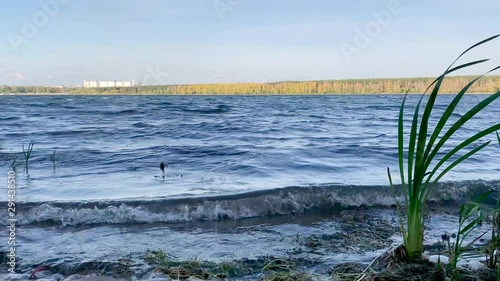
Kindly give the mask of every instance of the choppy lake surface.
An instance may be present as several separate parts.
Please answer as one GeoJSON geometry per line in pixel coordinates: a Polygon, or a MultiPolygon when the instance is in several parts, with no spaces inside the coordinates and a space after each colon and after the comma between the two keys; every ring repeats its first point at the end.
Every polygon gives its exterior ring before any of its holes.
{"type": "MultiPolygon", "coordinates": [[[[230,257],[290,254],[296,233],[332,233],[336,224],[319,220],[311,224],[298,224],[294,221],[270,222],[268,215],[297,215],[312,209],[339,209],[366,206],[381,209],[393,204],[387,188],[386,166],[397,172],[397,119],[402,95],[369,95],[363,96],[335,95],[331,96],[0,96],[0,172],[5,175],[16,157],[19,164],[22,160],[22,145],[35,142],[28,176],[20,163],[17,167],[17,189],[20,256],[24,255],[26,266],[42,264],[56,265],[77,263],[83,260],[97,260],[118,258],[132,252],[139,253],[168,244],[180,257],[187,258],[195,254],[205,259],[221,260],[230,257]],[[250,218],[259,218],[243,228],[236,222],[231,231],[219,231],[217,224],[200,229],[191,225],[184,231],[171,225],[223,220],[238,221],[250,218]],[[168,163],[164,179],[158,164],[163,161],[168,163]],[[248,244],[255,246],[251,252],[238,250],[248,244]]],[[[500,150],[496,143],[496,136],[488,138],[495,143],[454,170],[444,180],[445,192],[437,201],[461,198],[470,190],[500,187],[500,150]]],[[[500,102],[494,102],[487,111],[476,116],[448,145],[456,144],[481,129],[499,122],[500,102]]],[[[354,261],[368,262],[374,254],[346,255],[338,253],[339,257],[325,256],[328,267],[348,257],[354,261]]],[[[486,95],[470,95],[464,98],[452,123],[486,95]]],[[[435,113],[442,113],[454,95],[439,96],[435,113]]],[[[419,96],[410,96],[408,104],[415,105],[419,96]]],[[[7,192],[2,192],[0,201],[5,201],[7,192]]],[[[409,120],[413,108],[409,106],[407,116],[409,120]]],[[[8,238],[2,231],[0,237],[3,241],[8,238]]],[[[5,214],[3,202],[0,211],[5,214]]]]}
{"type": "MultiPolygon", "coordinates": [[[[22,162],[22,145],[35,141],[28,177],[21,175],[18,180],[19,198],[26,201],[118,199],[225,194],[255,190],[330,183],[356,185],[387,185],[386,167],[397,168],[396,138],[398,109],[402,99],[401,95],[339,96],[197,96],[193,97],[181,96],[2,96],[0,118],[0,161],[4,175],[15,156],[22,162]],[[161,160],[169,164],[164,181],[159,166],[161,160]],[[55,150],[55,171],[51,158],[55,150]]],[[[453,180],[498,179],[500,150],[493,145],[458,168],[447,178],[453,180]]],[[[457,140],[461,140],[477,131],[498,122],[500,106],[496,101],[486,113],[479,116],[457,135],[457,140]]],[[[465,98],[459,109],[462,114],[484,95],[470,95],[465,98]]],[[[442,111],[453,95],[439,96],[437,112],[442,111]]],[[[409,104],[415,104],[418,96],[411,96],[409,104]]]]}

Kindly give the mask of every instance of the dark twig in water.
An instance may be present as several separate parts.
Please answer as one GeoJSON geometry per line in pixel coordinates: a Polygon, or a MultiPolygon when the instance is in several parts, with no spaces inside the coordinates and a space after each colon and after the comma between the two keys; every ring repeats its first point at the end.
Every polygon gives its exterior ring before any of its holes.
{"type": "Polygon", "coordinates": [[[161,169],[163,174],[162,177],[164,181],[165,178],[165,168],[169,166],[163,162],[161,162],[160,165],[160,169],[161,169]]]}
{"type": "Polygon", "coordinates": [[[29,278],[29,280],[35,280],[37,279],[36,274],[36,273],[45,271],[50,269],[50,266],[48,265],[41,265],[37,267],[32,271],[32,272],[29,278]]]}
{"type": "Polygon", "coordinates": [[[50,158],[53,164],[53,169],[55,172],[56,168],[56,150],[54,150],[52,155],[51,158],[50,158]]]}
{"type": "Polygon", "coordinates": [[[15,172],[16,168],[17,156],[16,157],[15,156],[11,165],[11,167],[15,172]]]}
{"type": "Polygon", "coordinates": [[[364,279],[366,275],[366,273],[377,260],[388,253],[392,250],[394,250],[393,245],[393,243],[391,243],[391,244],[388,248],[383,254],[378,256],[361,272],[359,277],[354,280],[356,281],[360,281],[364,279]]]}

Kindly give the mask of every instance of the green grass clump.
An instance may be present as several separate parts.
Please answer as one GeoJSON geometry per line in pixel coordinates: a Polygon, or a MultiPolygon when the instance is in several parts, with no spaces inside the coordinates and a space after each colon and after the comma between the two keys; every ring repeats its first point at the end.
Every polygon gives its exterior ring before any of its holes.
{"type": "MultiPolygon", "coordinates": [[[[487,245],[485,249],[486,259],[486,264],[488,268],[493,269],[498,265],[500,257],[500,235],[499,237],[500,229],[500,195],[497,201],[496,208],[492,212],[491,217],[492,221],[491,232],[491,239],[487,245]]],[[[499,273],[500,275],[500,270],[499,273]]]]}
{"type": "MultiPolygon", "coordinates": [[[[399,169],[406,213],[406,219],[400,218],[400,225],[403,236],[405,250],[407,255],[410,259],[420,257],[423,251],[423,241],[425,226],[425,213],[428,200],[434,187],[442,177],[459,164],[486,147],[490,142],[478,144],[481,139],[486,136],[500,130],[500,124],[496,124],[475,134],[448,151],[444,151],[443,147],[470,119],[483,110],[500,96],[500,91],[484,99],[467,112],[445,131],[445,127],[450,117],[456,110],[457,105],[468,91],[482,76],[475,78],[464,87],[455,97],[440,117],[438,123],[433,129],[429,129],[429,124],[438,94],[445,78],[452,72],[488,61],[487,59],[473,61],[454,67],[455,63],[464,55],[471,50],[500,36],[496,35],[480,42],[472,46],[462,53],[450,66],[447,70],[430,85],[428,89],[433,87],[432,92],[428,95],[424,92],[417,105],[413,114],[410,132],[408,138],[407,149],[405,145],[404,119],[406,96],[404,98],[399,112],[398,131],[398,147],[399,169]],[[429,96],[423,112],[421,110],[421,106],[424,96],[429,96]]],[[[398,208],[402,207],[396,199],[394,187],[390,171],[388,170],[389,179],[398,208]]],[[[500,68],[496,67],[486,74],[500,68]]]]}
{"type": "Polygon", "coordinates": [[[318,280],[312,277],[312,275],[305,273],[289,271],[290,272],[277,272],[267,276],[266,276],[260,280],[262,281],[313,281],[318,280]]]}
{"type": "Polygon", "coordinates": [[[27,174],[29,174],[29,161],[31,157],[31,154],[33,149],[34,143],[32,142],[31,141],[28,145],[27,149],[26,150],[24,145],[23,143],[22,150],[23,148],[24,161],[24,165],[26,173],[27,174]]]}
{"type": "Polygon", "coordinates": [[[221,262],[215,270],[214,275],[219,278],[225,279],[225,278],[237,276],[241,271],[239,265],[233,262],[221,262]]]}
{"type": "Polygon", "coordinates": [[[224,280],[228,278],[241,275],[244,271],[241,265],[235,262],[229,261],[219,263],[209,262],[204,262],[196,260],[184,261],[177,261],[170,257],[162,250],[158,250],[154,251],[149,251],[144,260],[155,266],[156,270],[165,274],[175,280],[183,280],[191,277],[206,280],[214,279],[217,280],[224,280]]]}
{"type": "MultiPolygon", "coordinates": [[[[474,230],[480,225],[484,218],[484,215],[480,208],[478,204],[471,202],[467,202],[461,206],[460,211],[459,222],[459,226],[455,241],[453,247],[452,251],[450,251],[450,262],[452,274],[451,280],[458,281],[460,276],[457,266],[460,256],[464,253],[464,249],[463,244],[465,240],[471,233],[474,230]]],[[[489,196],[489,192],[485,194],[484,193],[483,197],[489,196]]],[[[469,246],[472,244],[471,242],[469,246]]]]}

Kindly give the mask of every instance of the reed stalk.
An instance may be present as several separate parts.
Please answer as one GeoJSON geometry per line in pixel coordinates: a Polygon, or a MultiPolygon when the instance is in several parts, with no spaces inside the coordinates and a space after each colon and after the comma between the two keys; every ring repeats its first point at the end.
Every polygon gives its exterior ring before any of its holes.
{"type": "Polygon", "coordinates": [[[31,157],[32,150],[33,150],[34,143],[32,142],[31,141],[28,145],[28,146],[25,150],[25,147],[23,143],[22,150],[23,148],[24,161],[24,165],[26,173],[27,174],[29,174],[29,161],[31,157]]]}

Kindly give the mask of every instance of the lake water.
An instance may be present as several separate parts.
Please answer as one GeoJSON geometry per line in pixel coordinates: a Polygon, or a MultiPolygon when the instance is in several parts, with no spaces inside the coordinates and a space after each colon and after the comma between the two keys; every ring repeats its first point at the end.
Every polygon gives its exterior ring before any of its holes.
{"type": "MultiPolygon", "coordinates": [[[[5,174],[15,156],[22,162],[22,145],[35,142],[28,176],[19,176],[20,199],[28,201],[113,199],[224,194],[254,190],[261,190],[296,185],[302,186],[330,183],[356,185],[387,185],[386,167],[397,169],[396,137],[398,112],[402,95],[337,96],[223,96],[219,97],[151,96],[57,96],[38,97],[0,96],[2,107],[0,115],[0,163],[5,174]],[[168,164],[164,181],[159,165],[162,161],[168,164]],[[55,150],[55,171],[51,158],[55,150]]],[[[447,178],[451,180],[498,179],[500,150],[493,145],[458,168],[447,178]]],[[[480,116],[456,136],[459,141],[477,130],[498,122],[500,106],[496,101],[487,113],[480,116]]],[[[473,95],[466,97],[460,108],[460,114],[485,96],[473,95]]],[[[439,105],[449,102],[453,96],[447,95],[438,99],[439,105]]],[[[410,96],[410,103],[415,104],[416,96],[410,96]]]]}
{"type": "MultiPolygon", "coordinates": [[[[33,265],[55,258],[58,262],[77,256],[93,259],[103,258],[91,251],[102,246],[108,256],[118,256],[132,250],[124,246],[132,240],[151,239],[157,244],[168,231],[170,239],[185,235],[172,233],[170,227],[132,228],[137,223],[173,223],[227,219],[240,219],[298,212],[323,204],[354,206],[386,206],[392,204],[387,188],[386,168],[390,167],[397,182],[397,118],[403,95],[333,95],[329,96],[0,96],[0,173],[6,175],[13,161],[17,156],[17,192],[19,224],[24,226],[20,240],[28,246],[21,249],[33,265]],[[35,142],[28,174],[22,169],[22,146],[31,141],[35,142]],[[163,161],[169,165],[164,176],[158,165],[163,161]],[[57,248],[58,241],[66,241],[64,249],[57,248]],[[74,230],[80,226],[87,226],[82,230],[74,230]]],[[[500,150],[492,134],[493,144],[451,172],[444,180],[446,185],[460,189],[478,185],[498,188],[500,177],[500,150]]],[[[470,122],[448,145],[456,144],[481,129],[498,123],[500,114],[500,100],[470,122]]],[[[486,95],[469,95],[464,98],[452,120],[456,120],[486,95]]],[[[444,95],[439,97],[435,113],[442,112],[454,96],[444,95]]],[[[236,244],[251,243],[255,237],[242,235],[236,244]]],[[[132,249],[142,252],[149,244],[144,242],[132,249]]],[[[409,96],[408,105],[416,104],[419,96],[409,96]]],[[[0,201],[5,201],[7,193],[3,188],[0,201]]],[[[293,228],[287,232],[291,237],[295,231],[304,231],[293,228]]],[[[207,239],[220,239],[203,232],[207,239]]],[[[409,106],[408,119],[413,114],[409,106]]],[[[0,211],[5,214],[3,202],[0,211]]]]}

